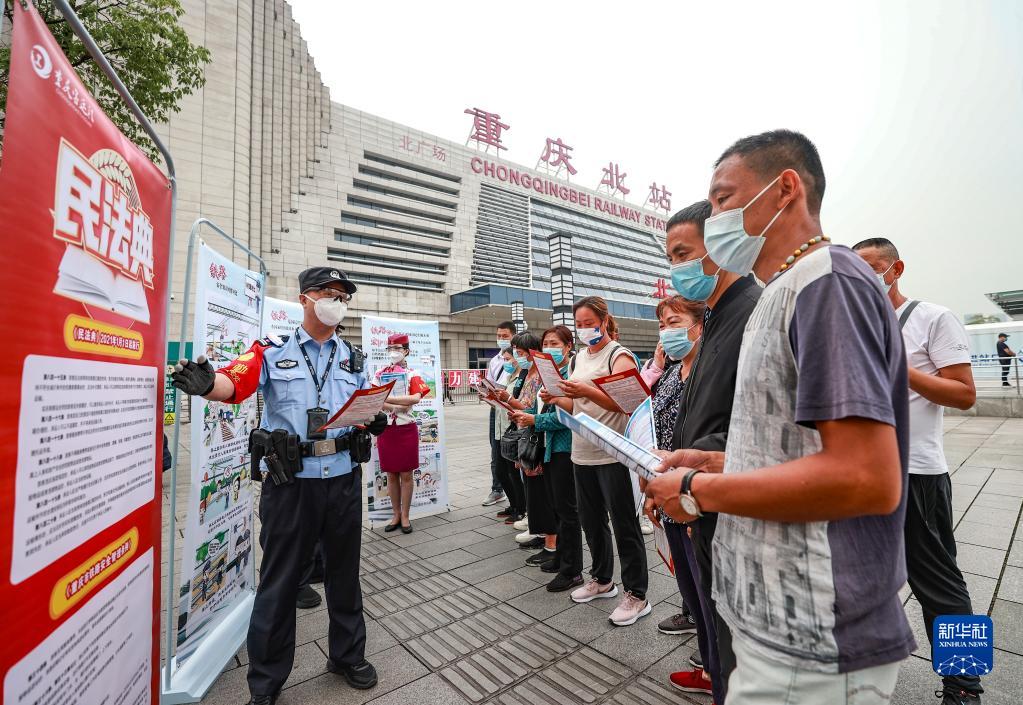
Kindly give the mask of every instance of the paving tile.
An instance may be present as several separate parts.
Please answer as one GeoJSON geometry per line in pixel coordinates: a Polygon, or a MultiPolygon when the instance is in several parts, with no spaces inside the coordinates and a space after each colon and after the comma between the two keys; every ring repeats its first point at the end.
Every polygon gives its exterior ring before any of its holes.
{"type": "Polygon", "coordinates": [[[439,668],[510,635],[534,623],[531,618],[505,605],[498,605],[464,619],[436,629],[407,641],[407,648],[434,671],[439,668]]]}
{"type": "Polygon", "coordinates": [[[1020,694],[1023,690],[1023,657],[995,648],[994,659],[994,666],[992,672],[982,680],[982,684],[985,689],[983,700],[984,705],[1020,705],[1020,694]]]}
{"type": "Polygon", "coordinates": [[[457,549],[463,549],[487,540],[486,536],[470,531],[451,536],[444,539],[417,545],[407,550],[417,557],[430,558],[457,549]]]}
{"type": "Polygon", "coordinates": [[[500,600],[505,601],[536,588],[536,583],[528,578],[512,572],[494,577],[475,584],[478,588],[500,600]]]}
{"type": "Polygon", "coordinates": [[[469,702],[459,695],[458,692],[436,674],[429,674],[424,677],[407,684],[373,700],[369,701],[371,705],[465,705],[469,702]]]}
{"type": "Polygon", "coordinates": [[[1009,600],[1018,603],[1023,603],[1023,568],[1012,566],[1006,566],[1001,577],[1001,581],[998,587],[998,591],[997,598],[1004,600],[1009,600]]]}
{"type": "MultiPolygon", "coordinates": [[[[900,668],[899,675],[893,699],[893,704],[913,705],[935,703],[934,692],[941,689],[941,679],[932,669],[929,658],[921,657],[914,655],[902,662],[900,668]]],[[[985,705],[989,702],[986,692],[984,698],[985,705]]]]}
{"type": "Polygon", "coordinates": [[[482,558],[493,556],[510,551],[518,551],[518,545],[512,536],[504,537],[491,538],[463,547],[468,551],[482,558]]]}
{"type": "Polygon", "coordinates": [[[395,550],[399,547],[386,540],[381,535],[380,540],[374,540],[370,542],[363,541],[361,548],[361,555],[363,559],[391,551],[395,550]]]}
{"type": "Polygon", "coordinates": [[[409,609],[385,617],[379,622],[400,641],[419,635],[458,620],[495,604],[496,600],[489,595],[475,588],[470,587],[452,594],[444,596],[409,609]]]}
{"type": "MultiPolygon", "coordinates": [[[[416,530],[418,527],[413,526],[413,532],[408,534],[397,531],[389,535],[386,540],[397,546],[405,548],[433,541],[435,537],[424,530],[416,530]]],[[[414,526],[415,520],[412,521],[414,526]]]]}
{"type": "Polygon", "coordinates": [[[639,677],[634,679],[630,679],[627,684],[606,702],[618,705],[634,705],[639,702],[648,705],[676,705],[680,702],[710,703],[710,695],[701,699],[694,695],[686,693],[681,693],[666,682],[658,682],[646,677],[639,677]]]}
{"type": "Polygon", "coordinates": [[[957,563],[961,571],[994,578],[999,578],[1006,555],[1005,551],[968,544],[957,545],[957,563]]]}
{"type": "Polygon", "coordinates": [[[380,592],[364,596],[363,602],[365,613],[376,620],[393,613],[408,609],[422,602],[423,598],[408,586],[403,585],[380,592]]]}
{"type": "Polygon", "coordinates": [[[689,656],[699,653],[697,640],[695,634],[686,634],[675,637],[677,646],[671,651],[644,671],[644,675],[653,680],[660,683],[667,683],[671,673],[683,670],[691,670],[692,666],[688,662],[689,656]]]}
{"type": "Polygon", "coordinates": [[[913,632],[917,647],[913,654],[925,658],[930,658],[930,646],[926,635],[926,631],[920,604],[915,598],[910,598],[905,605],[905,613],[911,628],[913,632]]]}
{"type": "Polygon", "coordinates": [[[574,604],[570,608],[545,620],[544,623],[577,640],[582,643],[589,643],[608,632],[617,628],[607,620],[607,614],[592,607],[588,604],[574,604]]]}
{"type": "Polygon", "coordinates": [[[408,588],[424,600],[431,600],[454,592],[463,588],[468,587],[467,583],[447,573],[436,575],[413,582],[408,585],[408,588]]]}
{"type": "Polygon", "coordinates": [[[441,538],[476,529],[482,527],[493,527],[496,523],[489,518],[480,516],[474,516],[462,520],[446,522],[442,525],[435,526],[430,529],[426,530],[425,534],[441,538]]]}
{"type": "Polygon", "coordinates": [[[616,661],[588,647],[583,647],[540,672],[540,676],[549,684],[556,685],[559,689],[568,694],[570,702],[591,703],[601,700],[632,674],[630,670],[616,661]]]}
{"type": "Polygon", "coordinates": [[[981,524],[992,527],[995,530],[1011,532],[1018,520],[1018,512],[1011,510],[1007,510],[971,505],[970,510],[965,513],[963,520],[969,522],[981,524]]]}
{"type": "Polygon", "coordinates": [[[523,663],[516,659],[509,659],[506,654],[492,646],[478,651],[466,658],[456,662],[440,671],[440,675],[456,689],[461,696],[474,703],[479,703],[495,695],[502,690],[528,675],[529,671],[523,663]]]}
{"type": "Polygon", "coordinates": [[[987,525],[967,521],[963,521],[956,527],[955,535],[958,542],[971,544],[1004,550],[1008,550],[1011,534],[1007,531],[998,529],[987,525]]]}
{"type": "Polygon", "coordinates": [[[979,613],[987,614],[994,594],[997,583],[996,579],[965,572],[963,574],[967,584],[975,613],[979,613]]]}
{"type": "Polygon", "coordinates": [[[480,527],[476,531],[491,538],[495,538],[505,536],[513,537],[520,532],[512,526],[504,524],[503,522],[495,522],[491,521],[489,525],[480,527]]]}
{"type": "MultiPolygon", "coordinates": [[[[995,599],[991,616],[994,624],[995,642],[998,648],[1023,656],[1023,604],[1008,601],[1001,599],[995,599]]],[[[1000,667],[996,663],[996,668],[1000,667]]]]}
{"type": "Polygon", "coordinates": [[[568,592],[556,593],[549,592],[541,585],[534,590],[507,601],[508,604],[520,610],[533,618],[541,621],[553,616],[570,608],[575,604],[570,600],[568,592]]]}
{"type": "Polygon", "coordinates": [[[618,660],[635,671],[643,671],[678,646],[678,637],[660,633],[656,628],[658,622],[677,612],[675,606],[670,604],[654,605],[653,612],[631,626],[614,628],[590,643],[590,647],[618,660]]]}
{"type": "Polygon", "coordinates": [[[431,558],[431,562],[443,571],[449,571],[467,564],[478,560],[478,557],[461,549],[457,549],[447,552],[438,554],[431,558]]]}
{"type": "Polygon", "coordinates": [[[1006,561],[1008,565],[1019,567],[1023,567],[1023,540],[1017,540],[1013,542],[1006,561]]]}
{"type": "MultiPolygon", "coordinates": [[[[452,570],[451,574],[473,584],[507,573],[514,571],[524,566],[524,561],[530,554],[524,551],[517,551],[513,552],[507,552],[484,559],[476,558],[474,562],[452,570]]],[[[530,568],[537,573],[544,575],[538,568],[530,568]]]]}
{"type": "Polygon", "coordinates": [[[426,556],[420,556],[411,552],[405,548],[396,548],[393,550],[366,557],[361,560],[361,572],[366,573],[384,569],[393,568],[426,556]]]}
{"type": "Polygon", "coordinates": [[[364,596],[387,590],[401,585],[423,579],[442,572],[440,567],[428,560],[423,559],[409,562],[393,568],[377,571],[363,575],[361,580],[364,596]]]}
{"type": "Polygon", "coordinates": [[[428,674],[428,670],[406,650],[400,646],[396,646],[375,655],[372,662],[378,673],[379,681],[376,687],[369,690],[356,690],[351,688],[340,675],[328,673],[304,682],[282,692],[278,705],[309,705],[313,703],[320,705],[360,705],[419,679],[428,674]]]}
{"type": "Polygon", "coordinates": [[[296,648],[293,669],[283,688],[286,689],[294,686],[326,673],[326,658],[325,653],[315,641],[296,648]]]}
{"type": "Polygon", "coordinates": [[[975,498],[972,506],[983,507],[989,507],[1001,509],[1006,509],[1018,512],[1023,501],[1023,499],[1016,497],[1010,497],[1002,495],[994,494],[983,491],[975,498]]]}

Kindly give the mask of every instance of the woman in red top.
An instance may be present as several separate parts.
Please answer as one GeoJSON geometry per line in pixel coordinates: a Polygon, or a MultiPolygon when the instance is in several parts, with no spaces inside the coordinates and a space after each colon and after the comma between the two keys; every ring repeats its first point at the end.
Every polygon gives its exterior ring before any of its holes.
{"type": "Polygon", "coordinates": [[[377,439],[378,456],[381,472],[389,473],[387,487],[393,514],[392,521],[384,528],[387,533],[399,528],[407,534],[412,532],[409,513],[414,488],[413,473],[419,466],[419,428],[410,412],[413,406],[429,393],[430,389],[416,371],[409,369],[405,360],[410,352],[408,334],[394,334],[388,337],[386,349],[390,364],[378,371],[376,377],[378,384],[386,384],[393,380],[395,386],[384,407],[388,415],[388,427],[377,439]]]}

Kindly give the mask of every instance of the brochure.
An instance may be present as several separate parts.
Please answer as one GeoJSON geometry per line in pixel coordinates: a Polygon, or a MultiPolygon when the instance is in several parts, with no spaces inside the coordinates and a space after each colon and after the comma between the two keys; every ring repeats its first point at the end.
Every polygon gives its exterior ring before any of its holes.
{"type": "Polygon", "coordinates": [[[341,428],[369,423],[378,413],[382,412],[386,399],[391,393],[394,383],[392,382],[383,386],[357,390],[334,416],[329,419],[327,423],[318,430],[323,430],[341,428]]]}
{"type": "Polygon", "coordinates": [[[629,370],[593,379],[593,383],[615,402],[624,413],[632,414],[644,400],[649,398],[651,393],[637,369],[631,367],[629,370]]]}
{"type": "Polygon", "coordinates": [[[561,388],[559,383],[564,380],[556,364],[551,356],[543,352],[533,351],[531,357],[546,391],[552,396],[564,396],[564,392],[561,388]]]}

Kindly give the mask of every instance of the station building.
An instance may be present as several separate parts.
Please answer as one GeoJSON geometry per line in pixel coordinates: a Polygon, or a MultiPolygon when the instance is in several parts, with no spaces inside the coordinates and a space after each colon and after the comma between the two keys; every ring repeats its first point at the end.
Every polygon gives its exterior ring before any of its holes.
{"type": "MultiPolygon", "coordinates": [[[[353,329],[360,313],[440,321],[444,368],[480,367],[495,352],[494,325],[505,319],[521,319],[532,330],[570,319],[571,302],[586,295],[603,295],[620,325],[620,341],[643,357],[651,355],[658,338],[654,310],[668,273],[662,242],[668,207],[657,210],[625,201],[610,185],[599,190],[585,187],[550,159],[538,169],[507,162],[489,142],[448,140],[331,101],[288,4],[282,0],[183,0],[185,30],[213,53],[205,88],[188,97],[163,131],[178,166],[179,200],[177,216],[172,337],[180,322],[188,228],[197,217],[208,217],[262,256],[269,270],[268,293],[281,298],[296,298],[296,274],[306,267],[333,263],[360,287],[347,318],[353,329]]],[[[647,189],[636,179],[629,199],[640,200],[647,189]]],[[[477,117],[465,115],[467,136],[477,117]]]]}

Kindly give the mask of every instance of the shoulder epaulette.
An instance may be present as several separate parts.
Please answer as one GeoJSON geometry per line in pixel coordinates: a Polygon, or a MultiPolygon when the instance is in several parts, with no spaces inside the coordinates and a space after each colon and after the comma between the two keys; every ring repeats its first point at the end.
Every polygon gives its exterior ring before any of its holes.
{"type": "Polygon", "coordinates": [[[262,347],[281,347],[289,340],[290,336],[288,335],[283,335],[279,336],[270,334],[257,341],[262,347]]]}

